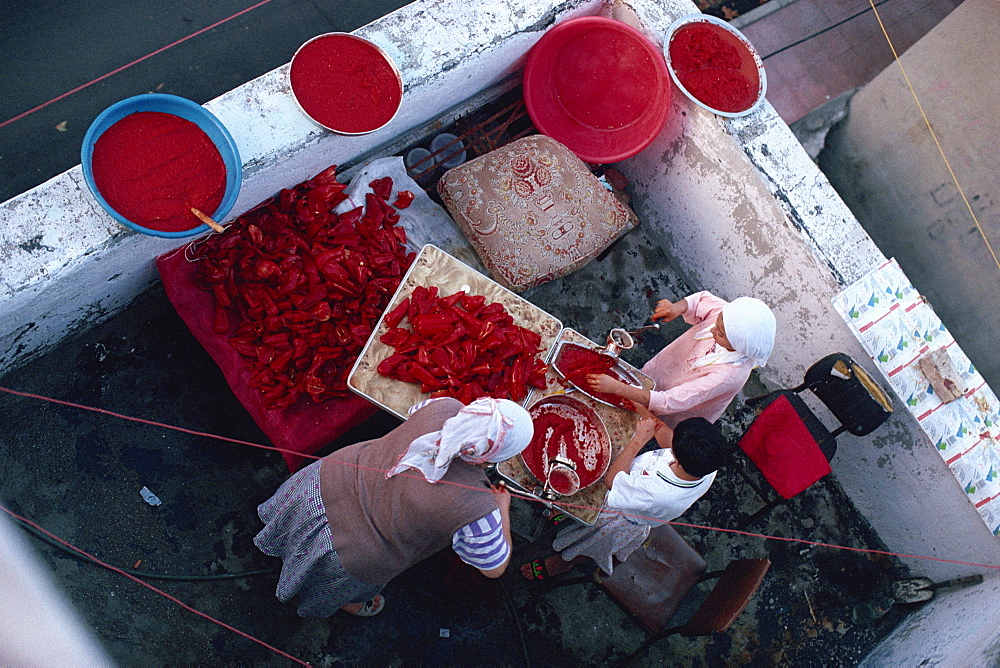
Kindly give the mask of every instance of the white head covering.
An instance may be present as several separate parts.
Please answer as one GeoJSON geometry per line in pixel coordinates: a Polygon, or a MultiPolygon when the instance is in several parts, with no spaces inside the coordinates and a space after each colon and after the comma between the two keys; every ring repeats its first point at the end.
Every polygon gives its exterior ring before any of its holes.
{"type": "Polygon", "coordinates": [[[385,475],[389,478],[411,468],[420,471],[428,481],[434,483],[441,479],[456,456],[473,464],[503,461],[519,454],[532,440],[534,429],[530,415],[524,408],[507,399],[481,398],[462,408],[459,413],[445,421],[441,430],[422,435],[414,440],[396,466],[385,475]]]}
{"type": "MultiPolygon", "coordinates": [[[[735,350],[729,351],[717,346],[715,350],[695,363],[695,367],[718,363],[741,364],[752,359],[754,367],[761,367],[765,365],[773,348],[776,329],[776,321],[773,313],[767,305],[759,299],[748,297],[740,297],[723,306],[722,313],[726,336],[735,350]]],[[[699,335],[695,338],[710,338],[710,334],[706,336],[699,335]]]]}

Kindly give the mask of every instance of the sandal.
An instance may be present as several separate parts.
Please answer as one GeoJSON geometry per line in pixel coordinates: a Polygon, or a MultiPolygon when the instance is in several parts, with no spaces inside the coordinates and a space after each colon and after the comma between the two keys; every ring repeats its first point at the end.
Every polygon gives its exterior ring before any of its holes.
{"type": "Polygon", "coordinates": [[[521,573],[524,578],[531,581],[536,581],[547,580],[552,577],[548,570],[544,559],[537,559],[526,563],[521,566],[521,573]],[[527,566],[527,572],[524,571],[527,566]]]}
{"type": "Polygon", "coordinates": [[[374,598],[367,601],[363,604],[358,612],[348,614],[361,617],[370,617],[375,615],[382,611],[385,606],[385,598],[380,595],[376,595],[374,598]]]}
{"type": "Polygon", "coordinates": [[[559,526],[566,522],[570,520],[570,516],[563,512],[558,512],[551,515],[547,520],[554,526],[559,526]]]}

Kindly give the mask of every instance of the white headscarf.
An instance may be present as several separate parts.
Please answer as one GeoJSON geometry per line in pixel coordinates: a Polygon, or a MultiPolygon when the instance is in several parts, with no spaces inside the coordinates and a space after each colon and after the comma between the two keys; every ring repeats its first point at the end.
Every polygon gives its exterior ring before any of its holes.
{"type": "MultiPolygon", "coordinates": [[[[717,345],[716,349],[695,363],[695,367],[722,363],[741,364],[752,359],[754,367],[764,367],[773,348],[776,329],[776,321],[773,313],[767,305],[759,299],[748,297],[740,297],[723,306],[722,313],[726,337],[735,350],[729,351],[717,345]]],[[[711,338],[710,329],[697,336],[696,339],[711,338]]]]}
{"type": "Polygon", "coordinates": [[[445,421],[441,430],[422,435],[413,441],[397,465],[386,474],[387,479],[411,468],[420,471],[428,481],[434,483],[441,479],[456,456],[470,463],[477,464],[503,461],[519,454],[532,440],[534,429],[530,415],[524,408],[508,399],[481,398],[462,408],[459,413],[445,421]]]}

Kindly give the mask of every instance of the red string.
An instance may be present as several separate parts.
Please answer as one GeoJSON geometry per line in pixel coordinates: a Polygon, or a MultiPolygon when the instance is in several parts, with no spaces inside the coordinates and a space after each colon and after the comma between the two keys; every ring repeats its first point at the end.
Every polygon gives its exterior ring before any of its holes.
{"type": "MultiPolygon", "coordinates": [[[[1000,566],[888,551],[839,545],[797,538],[790,538],[750,532],[740,530],[672,521],[667,523],[672,525],[781,541],[799,543],[857,552],[949,563],[988,569],[1000,569],[1000,566]]],[[[128,416],[103,409],[83,405],[16,390],[0,386],[0,391],[19,396],[32,398],[113,416],[128,420],[161,427],[199,436],[207,437],[268,450],[287,451],[279,448],[187,429],[149,420],[128,416]]],[[[330,457],[329,461],[336,464],[353,466],[358,469],[385,474],[385,470],[362,466],[330,457]]],[[[657,519],[620,511],[604,509],[603,511],[658,523],[657,519]]],[[[591,511],[596,508],[560,501],[559,507],[591,511]]],[[[511,495],[529,501],[539,502],[539,498],[511,490],[511,495]]],[[[482,490],[480,488],[443,480],[439,482],[469,489],[482,490]]],[[[323,458],[313,455],[294,453],[317,461],[323,458]]],[[[404,473],[400,475],[416,475],[404,473]]]]}
{"type": "Polygon", "coordinates": [[[268,644],[261,640],[194,608],[162,590],[126,572],[99,559],[48,531],[39,525],[15,513],[0,504],[0,509],[12,517],[32,527],[68,548],[84,556],[103,567],[124,576],[166,598],[187,610],[243,637],[261,645],[270,650],[303,666],[309,666],[310,664],[268,644]]]}
{"type": "Polygon", "coordinates": [[[173,42],[137,59],[58,96],[50,100],[1,123],[0,128],[12,123],[73,94],[158,54],[231,20],[238,17],[271,1],[272,0],[264,0],[173,42]]]}
{"type": "Polygon", "coordinates": [[[191,435],[205,437],[277,452],[289,453],[306,458],[317,460],[322,458],[317,456],[294,451],[289,449],[266,445],[189,429],[160,422],[126,415],[103,409],[84,405],[31,393],[18,391],[0,386],[0,391],[17,396],[36,399],[111,416],[126,420],[177,431],[191,435]]]}

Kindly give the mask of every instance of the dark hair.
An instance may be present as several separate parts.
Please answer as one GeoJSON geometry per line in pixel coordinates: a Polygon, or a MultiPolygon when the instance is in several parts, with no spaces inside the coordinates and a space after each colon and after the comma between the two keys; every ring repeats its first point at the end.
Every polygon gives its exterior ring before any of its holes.
{"type": "Polygon", "coordinates": [[[673,453],[679,465],[691,476],[702,477],[718,469],[733,450],[733,446],[716,425],[701,417],[696,417],[683,420],[675,426],[672,444],[673,453]]]}

